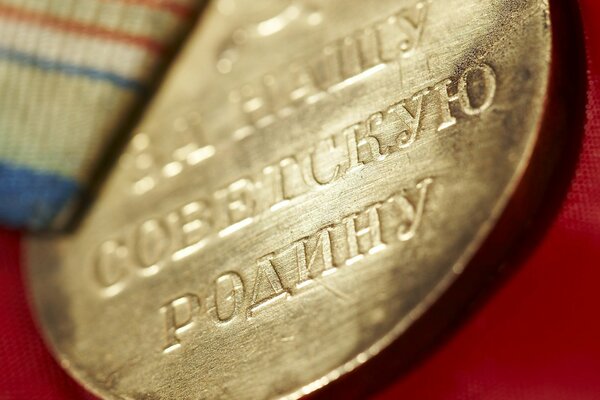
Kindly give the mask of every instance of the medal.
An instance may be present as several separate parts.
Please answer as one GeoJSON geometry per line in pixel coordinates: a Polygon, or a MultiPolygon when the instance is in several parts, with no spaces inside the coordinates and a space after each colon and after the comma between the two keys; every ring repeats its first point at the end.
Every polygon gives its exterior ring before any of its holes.
{"type": "Polygon", "coordinates": [[[309,394],[362,365],[394,342],[406,350],[419,344],[406,336],[429,320],[445,320],[436,307],[457,309],[486,267],[505,250],[535,201],[548,176],[558,141],[547,124],[552,47],[549,7],[544,0],[432,0],[412,1],[266,1],[257,3],[231,0],[211,3],[89,210],[75,230],[62,238],[33,238],[27,244],[29,279],[40,323],[61,364],[91,391],[107,399],[296,398],[309,394]]]}

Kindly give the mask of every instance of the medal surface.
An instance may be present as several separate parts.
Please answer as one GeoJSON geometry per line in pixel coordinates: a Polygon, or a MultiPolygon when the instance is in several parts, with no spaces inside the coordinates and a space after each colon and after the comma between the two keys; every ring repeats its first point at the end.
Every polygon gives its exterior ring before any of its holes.
{"type": "Polygon", "coordinates": [[[395,341],[420,320],[463,273],[494,230],[528,173],[539,148],[549,89],[552,45],[548,2],[541,0],[245,1],[223,0],[211,3],[95,201],[76,230],[62,238],[32,238],[28,244],[29,279],[40,324],[62,365],[91,391],[107,399],[243,399],[296,398],[313,391],[356,368],[395,341]]]}

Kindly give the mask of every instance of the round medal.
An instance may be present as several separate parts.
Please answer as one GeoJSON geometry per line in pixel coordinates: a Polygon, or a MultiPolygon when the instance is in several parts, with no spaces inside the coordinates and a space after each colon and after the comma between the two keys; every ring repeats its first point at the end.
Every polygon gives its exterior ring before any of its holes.
{"type": "Polygon", "coordinates": [[[265,1],[219,0],[209,6],[91,208],[77,228],[63,238],[32,238],[28,244],[29,279],[42,328],[63,366],[90,390],[106,399],[246,399],[295,398],[308,394],[352,370],[403,337],[424,318],[484,254],[511,202],[543,178],[544,149],[549,141],[543,132],[550,82],[552,43],[548,2],[541,0],[494,0],[265,1]]]}

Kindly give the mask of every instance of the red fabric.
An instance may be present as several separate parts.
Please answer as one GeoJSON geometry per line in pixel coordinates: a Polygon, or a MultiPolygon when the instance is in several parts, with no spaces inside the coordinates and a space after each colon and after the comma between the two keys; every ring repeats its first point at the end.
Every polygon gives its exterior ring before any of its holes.
{"type": "MultiPolygon", "coordinates": [[[[600,2],[596,0],[580,0],[587,40],[588,62],[588,100],[586,124],[576,170],[567,195],[558,214],[553,216],[537,245],[502,285],[448,340],[408,373],[375,396],[377,400],[397,399],[458,400],[585,400],[600,399],[600,74],[600,26],[595,23],[600,17],[600,2]]],[[[29,315],[20,271],[19,234],[0,231],[0,400],[57,400],[90,398],[56,364],[46,350],[29,315]]]]}

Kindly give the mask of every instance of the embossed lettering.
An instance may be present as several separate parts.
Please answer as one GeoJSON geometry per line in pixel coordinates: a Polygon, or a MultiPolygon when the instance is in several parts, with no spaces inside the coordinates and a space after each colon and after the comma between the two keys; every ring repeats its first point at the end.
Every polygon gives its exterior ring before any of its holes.
{"type": "Polygon", "coordinates": [[[179,214],[181,220],[182,242],[183,247],[188,247],[196,244],[204,239],[211,231],[212,226],[211,213],[207,204],[202,201],[194,201],[182,207],[179,214]]]}
{"type": "Polygon", "coordinates": [[[461,76],[458,82],[458,99],[461,105],[463,112],[469,116],[474,116],[479,115],[489,108],[492,104],[496,93],[496,76],[494,70],[486,64],[482,64],[477,66],[467,69],[461,76]],[[470,86],[475,86],[475,82],[481,87],[472,89],[480,93],[473,96],[470,93],[470,86]],[[479,105],[474,104],[473,97],[478,97],[479,105]]]}
{"type": "Polygon", "coordinates": [[[308,57],[306,61],[294,61],[277,72],[269,72],[251,84],[244,85],[241,89],[233,91],[230,99],[242,113],[245,125],[239,128],[235,137],[241,138],[290,114],[304,104],[314,104],[329,93],[344,87],[360,78],[363,73],[377,66],[396,61],[401,57],[409,57],[419,45],[425,25],[430,1],[418,1],[413,5],[400,11],[381,21],[377,21],[326,46],[319,52],[308,57]]]}
{"type": "Polygon", "coordinates": [[[309,239],[304,239],[295,243],[295,248],[297,268],[297,280],[296,287],[300,288],[310,283],[310,281],[316,277],[317,272],[321,274],[327,274],[336,270],[333,264],[332,245],[330,234],[330,229],[328,226],[316,234],[316,242],[311,254],[309,253],[308,246],[309,239]],[[318,272],[315,268],[319,258],[322,265],[318,272]]]}
{"type": "Polygon", "coordinates": [[[145,268],[152,267],[161,260],[169,249],[171,239],[167,228],[162,222],[153,219],[145,222],[139,226],[136,232],[135,243],[136,257],[140,267],[145,268]]]}
{"type": "Polygon", "coordinates": [[[202,119],[198,112],[183,107],[183,111],[178,111],[171,126],[168,127],[171,140],[159,145],[151,142],[150,135],[144,132],[140,132],[134,136],[127,151],[121,158],[120,163],[124,166],[125,174],[132,182],[132,192],[136,195],[142,195],[154,189],[161,182],[179,175],[184,171],[212,157],[215,153],[215,146],[209,145],[202,126],[202,119]]]}
{"type": "Polygon", "coordinates": [[[192,327],[194,320],[198,313],[200,306],[200,299],[195,295],[191,294],[187,294],[164,305],[160,310],[164,317],[165,325],[165,343],[163,347],[163,352],[167,353],[175,350],[181,346],[179,335],[192,327]]]}
{"type": "Polygon", "coordinates": [[[244,294],[244,285],[240,275],[234,272],[229,272],[218,277],[215,282],[214,295],[207,299],[208,311],[217,322],[224,323],[231,321],[236,315],[243,302],[244,294]]]}
{"type": "Polygon", "coordinates": [[[100,245],[95,255],[94,266],[94,279],[102,288],[107,288],[117,284],[123,280],[127,273],[126,265],[127,249],[123,244],[113,240],[109,240],[100,245]]]}
{"type": "Polygon", "coordinates": [[[390,198],[388,201],[401,210],[404,217],[402,221],[399,225],[396,231],[397,238],[401,241],[407,241],[413,239],[421,222],[424,210],[425,202],[429,186],[432,184],[433,180],[429,178],[418,183],[417,186],[419,193],[418,201],[416,207],[408,201],[406,197],[401,195],[397,195],[390,198]]]}
{"type": "Polygon", "coordinates": [[[401,149],[407,148],[413,144],[416,140],[419,129],[423,107],[423,101],[424,95],[428,92],[421,92],[413,96],[410,101],[412,106],[410,109],[407,100],[391,107],[386,111],[389,116],[394,115],[398,117],[400,121],[404,124],[404,128],[395,128],[400,132],[394,144],[401,149]]]}
{"type": "Polygon", "coordinates": [[[273,256],[270,255],[258,260],[251,301],[251,305],[247,314],[251,317],[261,308],[270,303],[288,295],[289,293],[284,289],[280,278],[273,264],[272,260],[273,256]]]}
{"type": "Polygon", "coordinates": [[[229,224],[232,225],[254,216],[254,208],[256,204],[254,197],[254,183],[248,179],[242,179],[231,184],[226,190],[224,195],[227,203],[227,211],[229,219],[229,224]]]}
{"type": "Polygon", "coordinates": [[[284,193],[284,198],[287,200],[294,198],[304,193],[309,189],[303,177],[302,168],[294,157],[287,157],[280,162],[279,164],[282,170],[284,193]]]}
{"type": "MultiPolygon", "coordinates": [[[[208,320],[221,327],[235,320],[240,322],[253,318],[261,311],[280,305],[282,299],[300,300],[303,292],[317,288],[322,288],[334,294],[337,299],[344,301],[345,295],[325,282],[334,273],[340,273],[366,258],[384,250],[389,246],[408,242],[414,238],[423,220],[428,191],[433,182],[433,178],[425,178],[415,185],[416,190],[402,190],[377,203],[371,205],[323,228],[308,236],[288,244],[257,260],[255,268],[245,270],[246,274],[231,271],[220,275],[216,278],[206,300],[208,320]],[[249,293],[244,290],[244,280],[251,283],[252,289],[249,293]],[[334,254],[335,247],[343,247],[342,251],[334,254]]],[[[166,342],[163,346],[163,352],[173,351],[181,345],[181,333],[193,326],[200,315],[200,295],[187,294],[161,307],[161,312],[166,320],[166,342]]],[[[263,317],[268,318],[270,313],[265,313],[263,317]]]]}
{"type": "Polygon", "coordinates": [[[308,181],[313,182],[319,185],[323,185],[330,184],[339,177],[342,165],[344,164],[345,156],[343,149],[339,146],[335,146],[335,138],[330,138],[320,141],[316,148],[306,159],[306,171],[305,175],[308,181]]]}
{"type": "MultiPolygon", "coordinates": [[[[313,145],[272,163],[245,178],[239,179],[219,190],[154,218],[117,232],[94,255],[92,270],[95,283],[105,295],[116,295],[131,278],[149,276],[176,262],[196,254],[212,240],[218,240],[241,230],[256,221],[258,216],[290,206],[292,201],[321,187],[332,186],[349,175],[360,174],[362,169],[395,157],[397,153],[408,152],[420,138],[448,129],[463,120],[481,115],[491,108],[497,92],[497,78],[493,69],[484,63],[467,68],[456,79],[445,79],[429,88],[419,90],[413,95],[367,117],[362,121],[328,135],[322,135],[313,145]]],[[[391,205],[403,215],[395,240],[406,241],[413,237],[423,215],[424,199],[416,199],[400,194],[378,210],[386,213],[391,205]]],[[[355,232],[347,245],[352,258],[364,254],[360,243],[370,236],[360,236],[361,226],[352,227],[352,223],[367,223],[367,216],[360,216],[359,220],[346,220],[348,232],[355,232]]],[[[418,188],[423,197],[426,193],[429,183],[425,180],[418,188]]],[[[379,244],[375,237],[371,247],[377,249],[379,244]]],[[[375,214],[371,211],[371,222],[375,223],[375,214]]],[[[435,134],[428,139],[434,141],[435,134]]]]}
{"type": "Polygon", "coordinates": [[[378,209],[381,205],[377,204],[368,208],[364,213],[350,216],[344,221],[346,229],[348,252],[348,262],[352,263],[367,253],[373,253],[382,249],[383,245],[381,237],[381,229],[378,209]]]}
{"type": "Polygon", "coordinates": [[[451,127],[457,124],[457,120],[452,114],[450,107],[450,103],[454,101],[458,100],[458,96],[450,96],[448,92],[449,86],[452,82],[450,79],[448,79],[441,82],[432,89],[438,94],[440,111],[439,114],[441,118],[441,122],[438,127],[438,131],[442,131],[451,127]]]}
{"type": "Polygon", "coordinates": [[[458,79],[457,88],[457,94],[451,96],[448,92],[452,80],[446,80],[435,86],[434,89],[438,94],[440,103],[440,113],[442,121],[438,128],[439,132],[457,124],[457,119],[453,116],[449,105],[454,102],[458,102],[463,113],[468,116],[478,116],[490,108],[493,103],[496,94],[497,86],[497,79],[494,70],[488,64],[481,64],[465,70],[458,79]]]}

